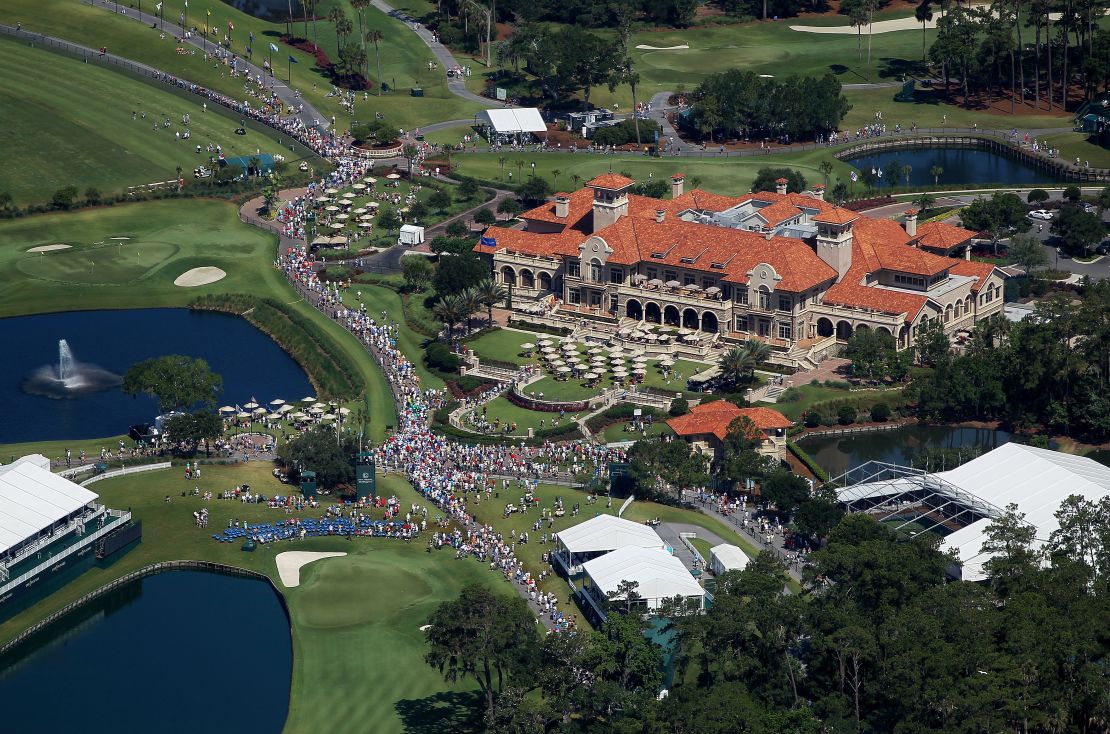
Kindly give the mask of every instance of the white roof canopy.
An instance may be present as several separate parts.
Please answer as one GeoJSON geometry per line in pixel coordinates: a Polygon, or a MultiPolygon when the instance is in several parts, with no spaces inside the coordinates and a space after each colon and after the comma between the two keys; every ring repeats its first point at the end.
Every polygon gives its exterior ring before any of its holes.
{"type": "Polygon", "coordinates": [[[637,592],[644,599],[662,599],[676,596],[691,597],[704,597],[704,591],[680,560],[662,550],[636,547],[625,547],[584,563],[583,567],[595,586],[607,595],[616,592],[622,581],[634,581],[638,583],[637,592]]]}
{"type": "Polygon", "coordinates": [[[607,552],[630,546],[636,547],[662,549],[666,545],[655,531],[650,527],[611,515],[600,515],[556,534],[558,541],[571,553],[607,552]]]}
{"type": "Polygon", "coordinates": [[[478,121],[492,127],[496,133],[503,134],[545,132],[547,128],[537,108],[509,108],[505,109],[487,109],[477,114],[478,121]]]}
{"type": "Polygon", "coordinates": [[[715,559],[725,571],[734,570],[742,570],[749,564],[749,557],[737,546],[729,544],[721,544],[711,548],[710,553],[711,557],[710,561],[711,565],[715,559]]]}
{"type": "Polygon", "coordinates": [[[74,483],[39,466],[33,461],[22,461],[0,468],[0,554],[30,538],[85,506],[97,500],[98,495],[74,483]]]}
{"type": "MultiPolygon", "coordinates": [[[[1072,495],[1079,495],[1090,501],[1096,501],[1110,494],[1110,468],[1088,458],[1012,443],[1008,443],[955,469],[942,473],[947,481],[999,507],[1016,504],[1025,521],[1035,528],[1035,537],[1038,545],[1045,544],[1060,525],[1055,515],[1064,499],[1072,495]]],[[[963,580],[980,580],[987,577],[982,565],[991,557],[982,551],[986,528],[992,521],[985,517],[947,536],[943,541],[942,550],[955,550],[963,564],[963,580]]]]}

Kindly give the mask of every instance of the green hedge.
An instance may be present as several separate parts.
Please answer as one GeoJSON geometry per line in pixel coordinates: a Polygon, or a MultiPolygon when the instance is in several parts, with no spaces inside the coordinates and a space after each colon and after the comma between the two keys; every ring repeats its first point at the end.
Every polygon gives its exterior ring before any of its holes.
{"type": "Polygon", "coordinates": [[[559,336],[566,336],[573,332],[569,328],[555,327],[516,320],[510,320],[507,325],[513,328],[540,333],[544,333],[559,336]]]}
{"type": "Polygon", "coordinates": [[[895,391],[883,392],[853,397],[833,399],[814,403],[806,408],[807,415],[816,413],[826,417],[836,417],[842,407],[850,407],[855,408],[857,415],[865,413],[870,414],[871,409],[878,403],[884,403],[894,410],[904,409],[909,403],[905,398],[902,390],[895,391]]]}
{"type": "Polygon", "coordinates": [[[803,449],[795,442],[787,441],[787,447],[814,475],[818,479],[823,483],[829,482],[829,477],[826,471],[803,449]]]}
{"type": "Polygon", "coordinates": [[[200,297],[193,301],[191,308],[239,315],[271,337],[304,369],[319,397],[331,399],[353,399],[364,393],[366,387],[358,369],[350,357],[329,338],[323,335],[317,324],[280,301],[241,294],[213,294],[200,297]]]}

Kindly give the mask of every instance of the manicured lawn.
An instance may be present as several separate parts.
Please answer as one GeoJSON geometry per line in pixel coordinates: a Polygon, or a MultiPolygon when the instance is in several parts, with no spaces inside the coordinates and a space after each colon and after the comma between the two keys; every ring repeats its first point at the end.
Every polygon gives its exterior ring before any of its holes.
{"type": "Polygon", "coordinates": [[[534,162],[536,174],[549,182],[554,190],[572,190],[580,187],[592,177],[610,171],[627,173],[637,180],[646,180],[650,177],[667,178],[679,171],[686,173],[686,190],[696,186],[716,193],[737,195],[749,192],[759,169],[768,166],[786,166],[800,170],[810,184],[823,183],[823,176],[817,168],[822,161],[829,160],[835,165],[830,184],[839,176],[847,182],[851,168],[832,157],[828,150],[823,149],[801,153],[724,159],[657,158],[634,154],[608,155],[577,153],[470,153],[454,155],[453,160],[462,174],[493,182],[507,181],[507,173],[511,170],[518,181],[531,170],[530,164],[534,162]],[[506,160],[503,172],[499,161],[500,157],[506,160]],[[517,168],[516,161],[525,163],[522,169],[517,168]]]}
{"type": "Polygon", "coordinates": [[[517,423],[517,429],[510,432],[506,435],[526,436],[528,428],[541,430],[540,421],[544,423],[543,428],[550,428],[554,425],[564,425],[570,423],[574,416],[568,413],[560,422],[558,413],[534,411],[517,406],[504,397],[499,397],[486,405],[486,420],[492,423],[498,419],[502,427],[506,424],[517,423]]]}
{"type": "MultiPolygon", "coordinates": [[[[251,124],[245,137],[233,134],[241,119],[216,104],[204,113],[199,97],[176,93],[163,86],[141,81],[112,67],[84,63],[72,57],[0,39],[0,144],[9,174],[1,185],[19,203],[46,203],[57,189],[73,184],[83,197],[87,187],[97,187],[103,195],[121,193],[129,186],[176,179],[179,166],[186,181],[193,181],[192,170],[216,155],[202,149],[219,144],[228,157],[253,155],[258,152],[283,155],[293,165],[309,151],[299,143],[291,153],[287,140],[279,145],[276,133],[261,125],[251,124]],[[189,130],[191,137],[182,141],[174,135],[189,130]],[[185,114],[191,115],[188,127],[181,123],[185,114]],[[170,128],[162,127],[165,119],[173,121],[170,128]],[[132,121],[133,111],[145,116],[132,121]]],[[[312,164],[322,168],[324,161],[309,153],[312,164]]]]}
{"type": "Polygon", "coordinates": [[[521,345],[525,343],[535,344],[542,335],[505,329],[497,329],[486,333],[476,338],[466,342],[466,346],[473,350],[480,358],[492,359],[522,365],[535,363],[535,350],[532,351],[533,357],[523,356],[521,345]]]}
{"type": "MultiPolygon", "coordinates": [[[[61,0],[11,0],[5,4],[6,23],[22,22],[24,29],[59,36],[95,49],[106,45],[110,51],[237,97],[242,96],[242,80],[229,78],[223,65],[204,61],[203,53],[181,55],[175,52],[177,45],[171,35],[160,41],[158,31],[105,9],[61,0]]],[[[364,11],[364,30],[379,29],[385,38],[379,43],[383,81],[399,91],[378,97],[372,92],[366,101],[360,93],[354,110],[355,119],[368,119],[373,112],[384,112],[389,120],[406,129],[438,120],[472,117],[481,107],[449,94],[443,69],[429,70],[427,64],[434,58],[429,50],[405,24],[371,7],[364,11]],[[424,97],[409,97],[410,87],[423,86],[424,97]]],[[[285,22],[272,23],[255,18],[224,3],[216,2],[204,5],[192,4],[188,10],[187,24],[204,30],[205,12],[210,9],[209,27],[225,31],[229,20],[233,23],[232,50],[245,56],[249,32],[255,35],[254,51],[260,55],[253,60],[260,65],[267,58],[269,42],[276,43],[281,51],[272,55],[277,78],[286,81],[288,55],[294,56],[299,63],[292,65],[292,85],[302,91],[302,97],[327,116],[335,116],[340,130],[348,128],[352,117],[330,93],[332,83],[316,68],[312,56],[279,43],[277,38],[285,32],[285,22]]],[[[316,12],[320,19],[307,30],[333,61],[338,57],[334,26],[324,19],[333,4],[343,8],[358,34],[359,20],[346,1],[318,3],[316,12]]],[[[163,17],[176,20],[184,9],[184,0],[164,0],[163,17]]],[[[373,45],[368,46],[371,81],[377,76],[373,45]]],[[[297,23],[293,33],[304,36],[304,23],[297,23]]],[[[300,14],[297,3],[293,3],[294,15],[300,14]]],[[[143,9],[152,13],[154,2],[143,9]]]]}
{"type": "Polygon", "coordinates": [[[387,383],[371,358],[347,331],[298,299],[274,265],[275,237],[240,222],[234,205],[216,199],[148,202],[75,212],[41,215],[0,222],[0,317],[53,311],[186,306],[203,293],[248,293],[289,303],[352,357],[364,381],[372,410],[372,439],[381,440],[387,425],[397,423],[387,383]],[[175,286],[172,281],[185,271],[202,266],[216,266],[227,272],[226,278],[206,286],[187,288],[175,286]],[[26,252],[32,247],[57,243],[69,244],[72,248],[39,254],[26,252]]]}
{"type": "MultiPolygon", "coordinates": [[[[177,469],[103,481],[94,487],[108,507],[129,507],[144,526],[144,541],[108,569],[91,569],[57,592],[0,625],[0,641],[10,639],[24,627],[87,592],[129,572],[158,561],[176,559],[211,560],[267,573],[286,598],[292,619],[294,662],[287,733],[346,729],[356,720],[361,731],[407,732],[436,710],[445,716],[469,714],[473,684],[446,685],[438,672],[423,663],[424,643],[420,628],[440,602],[455,597],[465,583],[486,583],[500,593],[511,593],[510,586],[480,563],[455,561],[451,552],[427,554],[425,541],[314,538],[292,544],[262,544],[255,553],[241,553],[238,544],[217,543],[209,537],[234,519],[256,522],[286,519],[284,512],[259,505],[179,496],[195,484],[215,493],[245,482],[266,495],[288,492],[269,475],[270,465],[256,461],[245,465],[205,467],[202,480],[185,482],[177,469]],[[274,556],[289,549],[343,551],[350,555],[308,565],[301,570],[301,586],[287,590],[278,579],[274,556]],[[194,527],[192,512],[204,506],[211,512],[208,530],[194,527]]],[[[426,503],[401,478],[379,477],[379,492],[399,496],[403,506],[426,503]]]]}
{"type": "Polygon", "coordinates": [[[851,391],[845,388],[805,384],[789,388],[788,393],[799,395],[799,400],[783,400],[781,395],[777,404],[766,404],[793,421],[801,420],[804,413],[815,405],[828,401],[856,397],[872,397],[878,394],[889,393],[891,401],[899,398],[901,394],[901,388],[889,388],[881,390],[851,391]]]}
{"type": "Polygon", "coordinates": [[[1060,157],[1065,160],[1074,162],[1077,157],[1082,161],[1088,161],[1092,167],[1101,168],[1110,167],[1110,151],[1089,140],[1085,133],[1077,132],[1070,132],[1046,136],[1039,139],[1046,142],[1051,147],[1060,149],[1060,157]]]}
{"type": "Polygon", "coordinates": [[[40,454],[54,461],[64,460],[66,449],[70,449],[75,464],[82,448],[89,457],[99,457],[101,448],[107,448],[114,451],[118,449],[118,444],[121,439],[125,441],[126,446],[131,447],[135,443],[127,436],[121,435],[101,438],[71,441],[67,440],[32,442],[0,445],[0,463],[7,463],[19,457],[31,454],[40,454]]]}
{"type": "Polygon", "coordinates": [[[708,564],[710,557],[710,550],[712,546],[709,542],[701,538],[694,538],[690,539],[691,544],[695,547],[702,556],[706,563],[708,564]]]}
{"type": "Polygon", "coordinates": [[[367,311],[374,319],[381,321],[383,311],[389,320],[402,320],[402,327],[399,331],[398,346],[414,366],[421,380],[422,388],[440,388],[444,385],[443,380],[432,373],[423,365],[423,343],[426,338],[411,329],[403,326],[403,312],[400,295],[394,290],[381,286],[362,284],[354,284],[343,292],[344,305],[352,309],[358,309],[360,303],[359,294],[361,294],[361,303],[365,303],[367,311]]]}
{"type": "Polygon", "coordinates": [[[1052,128],[1067,127],[1071,125],[1071,116],[1051,115],[1045,110],[1039,114],[1024,114],[1019,117],[1009,116],[1009,102],[995,102],[992,112],[973,109],[969,110],[954,104],[943,103],[936,95],[918,92],[918,101],[911,103],[894,102],[894,95],[899,91],[896,87],[875,89],[846,90],[845,95],[852,106],[841,125],[841,129],[852,130],[875,121],[875,112],[881,112],[883,121],[891,131],[898,122],[905,128],[915,123],[920,127],[938,128],[944,126],[952,128],[970,128],[975,124],[984,129],[1008,129],[1015,126],[1021,129],[1052,128]]]}
{"type": "Polygon", "coordinates": [[[672,435],[673,431],[665,424],[665,418],[659,418],[650,427],[641,432],[634,432],[626,431],[625,428],[630,426],[632,422],[625,422],[615,423],[607,427],[599,434],[595,434],[603,443],[612,443],[637,440],[642,437],[667,436],[672,435]]]}

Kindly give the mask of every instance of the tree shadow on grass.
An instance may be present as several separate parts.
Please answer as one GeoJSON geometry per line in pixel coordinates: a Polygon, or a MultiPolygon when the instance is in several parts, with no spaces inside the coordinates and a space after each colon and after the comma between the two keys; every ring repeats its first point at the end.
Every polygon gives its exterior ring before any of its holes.
{"type": "Polygon", "coordinates": [[[485,730],[483,719],[482,696],[477,692],[457,692],[445,691],[420,699],[406,699],[398,701],[395,705],[395,709],[404,723],[404,734],[479,734],[485,730]]]}

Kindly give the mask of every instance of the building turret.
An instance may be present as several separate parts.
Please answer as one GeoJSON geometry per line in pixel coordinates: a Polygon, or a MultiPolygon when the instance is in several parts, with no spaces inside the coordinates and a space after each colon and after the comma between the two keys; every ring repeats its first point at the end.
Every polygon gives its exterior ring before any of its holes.
{"type": "Polygon", "coordinates": [[[837,271],[837,282],[841,281],[852,265],[853,230],[852,225],[860,215],[842,208],[836,207],[828,211],[816,215],[812,220],[818,227],[818,233],[816,239],[816,254],[827,264],[837,271]]]}
{"type": "Polygon", "coordinates": [[[621,175],[612,173],[599,176],[587,182],[587,186],[593,190],[594,197],[593,204],[593,224],[592,231],[596,233],[614,223],[623,216],[628,215],[628,192],[635,182],[631,179],[621,175]]]}

